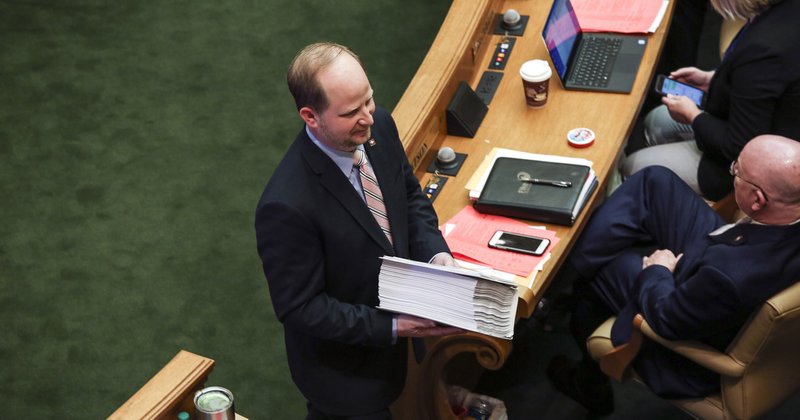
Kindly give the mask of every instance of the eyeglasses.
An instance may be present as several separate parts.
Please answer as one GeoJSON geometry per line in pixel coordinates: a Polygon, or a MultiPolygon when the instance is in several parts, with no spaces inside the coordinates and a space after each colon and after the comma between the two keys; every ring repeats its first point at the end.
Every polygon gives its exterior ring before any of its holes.
{"type": "Polygon", "coordinates": [[[733,160],[730,166],[729,172],[732,176],[737,177],[743,181],[751,185],[762,192],[765,201],[769,201],[766,193],[763,188],[739,175],[738,164],[737,166],[738,160],[733,160]]]}

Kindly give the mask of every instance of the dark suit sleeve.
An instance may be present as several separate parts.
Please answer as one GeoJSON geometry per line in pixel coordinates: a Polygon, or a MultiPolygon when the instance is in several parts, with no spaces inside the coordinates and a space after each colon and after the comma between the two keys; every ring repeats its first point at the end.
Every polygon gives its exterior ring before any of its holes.
{"type": "Polygon", "coordinates": [[[314,224],[300,212],[284,203],[276,202],[266,202],[257,210],[256,225],[259,251],[269,285],[273,306],[278,318],[286,327],[318,338],[350,344],[377,346],[389,346],[392,340],[391,315],[364,304],[349,304],[333,298],[325,292],[325,267],[322,242],[314,224]]]}
{"type": "Polygon", "coordinates": [[[792,67],[778,53],[766,46],[755,44],[736,54],[739,58],[737,62],[730,64],[734,67],[724,75],[730,79],[720,82],[729,84],[729,99],[725,117],[715,116],[710,113],[702,113],[693,122],[696,142],[699,149],[713,157],[729,162],[735,160],[746,143],[755,136],[770,132],[776,110],[777,102],[786,87],[795,76],[787,73],[792,67]]]}
{"type": "Polygon", "coordinates": [[[656,265],[647,268],[638,275],[638,305],[649,325],[661,336],[668,339],[699,339],[713,335],[719,330],[726,329],[741,322],[741,313],[744,306],[731,280],[715,268],[706,266],[701,268],[691,277],[676,288],[672,273],[666,267],[656,265]]]}

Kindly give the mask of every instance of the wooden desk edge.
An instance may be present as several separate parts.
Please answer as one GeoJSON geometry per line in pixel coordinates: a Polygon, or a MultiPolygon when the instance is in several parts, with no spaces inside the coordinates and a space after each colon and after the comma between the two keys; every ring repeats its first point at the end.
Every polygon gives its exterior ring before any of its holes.
{"type": "Polygon", "coordinates": [[[107,418],[112,419],[157,419],[164,418],[183,405],[192,392],[202,387],[213,368],[214,360],[182,350],[154,376],[121,406],[107,418]]]}
{"type": "Polygon", "coordinates": [[[437,142],[446,130],[444,118],[445,110],[460,81],[469,81],[476,61],[482,57],[487,47],[486,37],[502,2],[498,0],[454,0],[437,36],[414,77],[392,113],[398,128],[399,134],[413,168],[417,168],[429,151],[434,150],[437,142]]]}

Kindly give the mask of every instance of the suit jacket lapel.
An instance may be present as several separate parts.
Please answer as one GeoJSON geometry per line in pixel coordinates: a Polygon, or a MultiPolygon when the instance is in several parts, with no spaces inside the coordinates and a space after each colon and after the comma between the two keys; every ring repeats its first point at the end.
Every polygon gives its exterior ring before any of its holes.
{"type": "Polygon", "coordinates": [[[313,171],[318,175],[320,184],[349,212],[357,223],[368,233],[370,237],[384,249],[388,255],[393,255],[394,252],[388,240],[380,229],[372,214],[353,187],[327,155],[317,147],[303,130],[302,137],[302,155],[313,171]]]}

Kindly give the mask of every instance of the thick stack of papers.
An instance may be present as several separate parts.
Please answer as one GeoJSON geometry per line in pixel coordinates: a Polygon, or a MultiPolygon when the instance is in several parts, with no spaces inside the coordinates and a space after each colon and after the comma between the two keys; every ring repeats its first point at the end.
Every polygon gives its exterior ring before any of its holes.
{"type": "Polygon", "coordinates": [[[418,262],[401,258],[385,256],[383,260],[379,278],[379,309],[417,316],[455,327],[500,338],[512,339],[518,298],[515,281],[493,276],[487,272],[456,267],[447,267],[418,262]]]}

